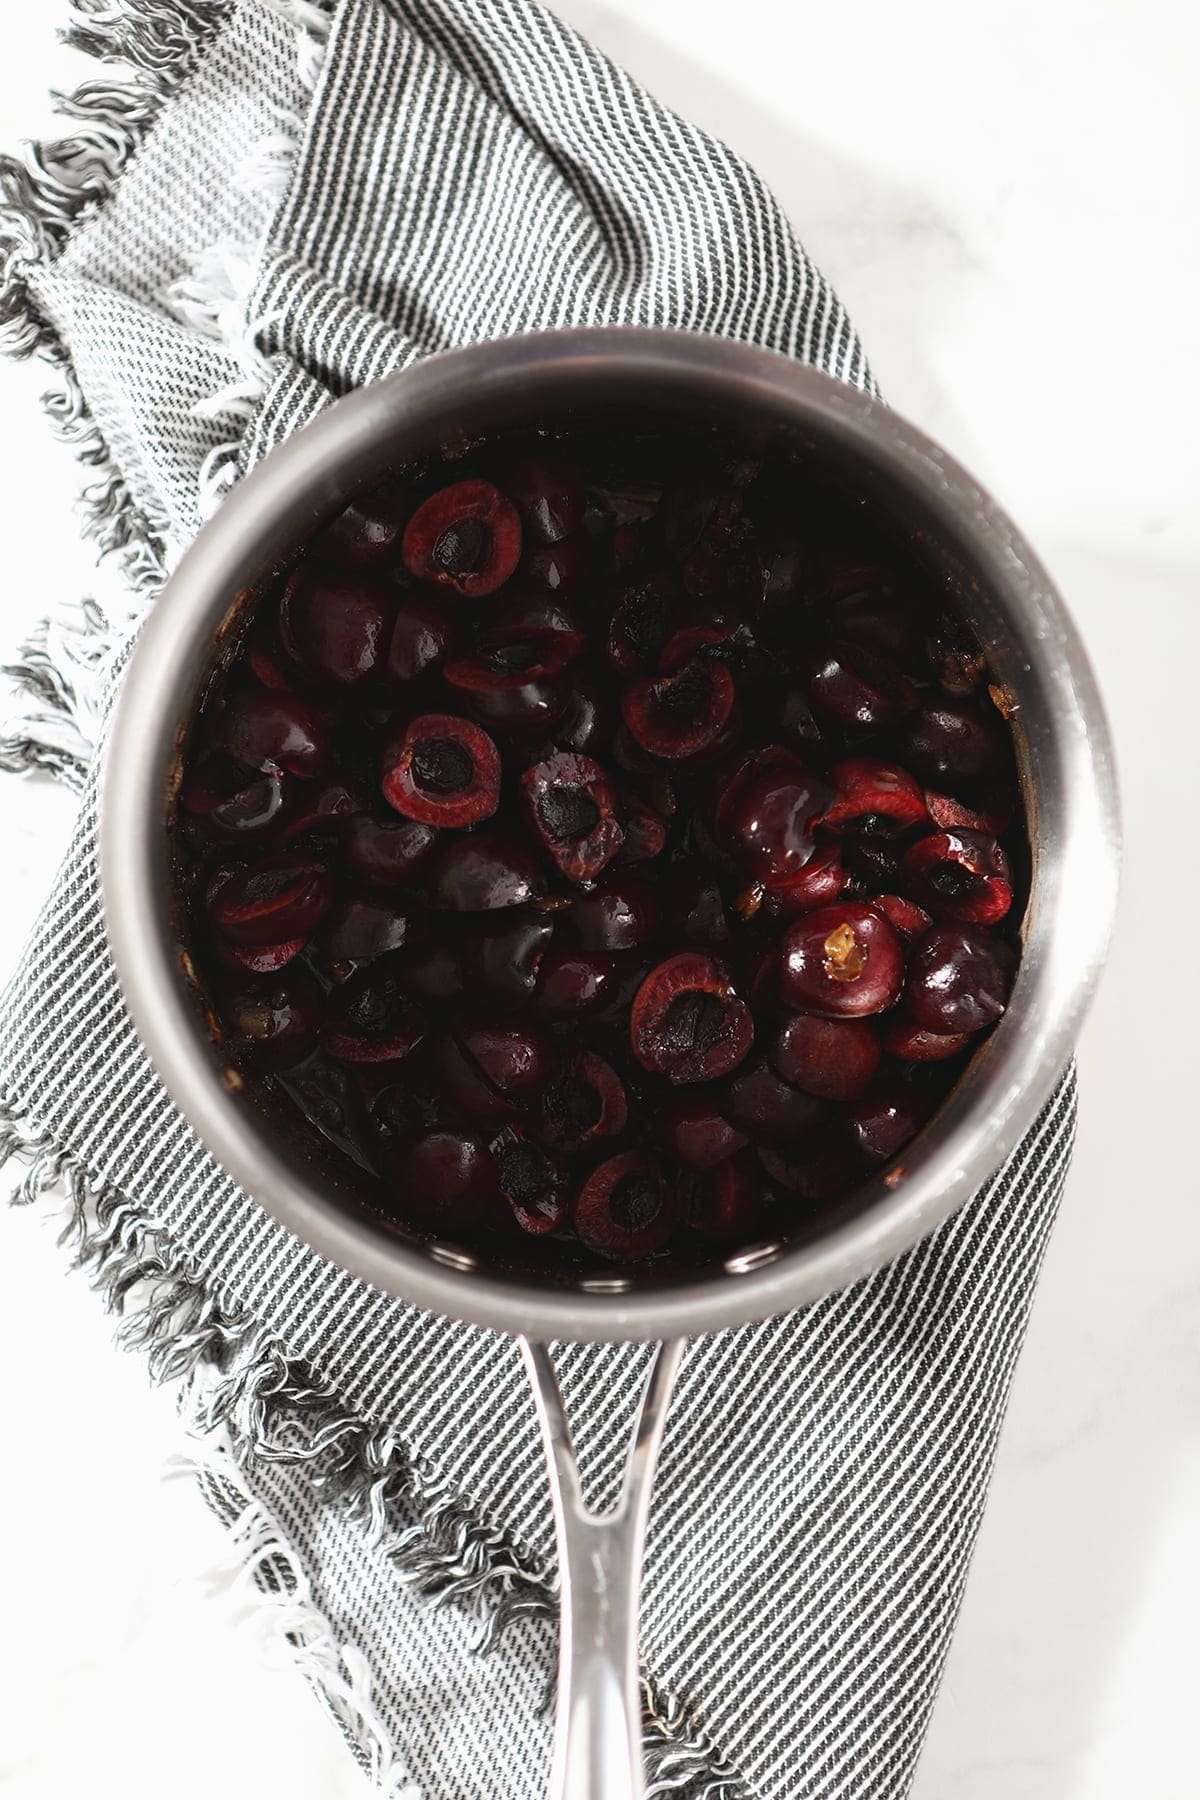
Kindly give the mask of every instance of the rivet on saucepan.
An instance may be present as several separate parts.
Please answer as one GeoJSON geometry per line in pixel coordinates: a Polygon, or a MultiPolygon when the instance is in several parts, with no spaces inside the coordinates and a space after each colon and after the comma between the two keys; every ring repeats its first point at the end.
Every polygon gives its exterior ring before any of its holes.
{"type": "Polygon", "coordinates": [[[776,1241],[752,1246],[727,1259],[724,1265],[727,1272],[735,1274],[749,1273],[777,1258],[783,1245],[776,1241]]]}
{"type": "Polygon", "coordinates": [[[602,1276],[581,1278],[577,1284],[580,1291],[597,1294],[621,1294],[629,1291],[632,1285],[631,1280],[627,1277],[613,1277],[602,1276]]]}
{"type": "Polygon", "coordinates": [[[430,1258],[446,1267],[461,1272],[468,1272],[478,1267],[478,1260],[474,1255],[456,1246],[440,1243],[433,1243],[428,1246],[430,1258]]]}

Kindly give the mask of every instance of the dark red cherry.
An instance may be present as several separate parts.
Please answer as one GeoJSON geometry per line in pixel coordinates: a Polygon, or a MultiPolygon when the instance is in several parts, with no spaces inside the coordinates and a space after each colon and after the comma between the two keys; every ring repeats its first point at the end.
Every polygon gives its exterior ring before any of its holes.
{"type": "Polygon", "coordinates": [[[212,834],[228,841],[252,841],[280,829],[287,814],[289,797],[288,776],[250,769],[233,758],[219,752],[187,770],[180,788],[180,803],[184,811],[203,820],[212,834]]]}
{"type": "Polygon", "coordinates": [[[659,505],[655,522],[665,551],[673,560],[682,560],[696,545],[714,519],[726,484],[723,473],[717,465],[706,460],[686,470],[668,482],[659,505]]]}
{"type": "Polygon", "coordinates": [[[836,640],[814,655],[809,666],[809,695],[817,716],[843,729],[853,731],[877,729],[895,724],[918,705],[918,694],[910,681],[894,664],[854,644],[836,640]]]}
{"type": "Polygon", "coordinates": [[[578,1051],[569,1056],[557,1072],[551,1076],[539,1096],[539,1130],[543,1139],[553,1147],[571,1154],[590,1142],[619,1136],[625,1129],[628,1116],[627,1098],[623,1082],[609,1063],[590,1051],[578,1051]]]}
{"type": "Polygon", "coordinates": [[[330,753],[329,728],[323,716],[296,695],[263,689],[235,695],[228,701],[217,720],[216,739],[219,746],[248,767],[270,773],[291,773],[308,779],[322,774],[328,763],[330,753]]]}
{"type": "Polygon", "coordinates": [[[744,1152],[686,1177],[681,1188],[683,1221],[711,1242],[726,1246],[746,1241],[754,1232],[759,1222],[763,1184],[754,1157],[744,1152]]]}
{"type": "Polygon", "coordinates": [[[901,866],[901,880],[906,892],[935,919],[986,926],[998,923],[1011,908],[1013,893],[1007,858],[995,839],[977,831],[958,830],[931,834],[918,840],[906,853],[901,866]]]}
{"type": "Polygon", "coordinates": [[[218,937],[212,947],[217,961],[225,968],[258,975],[276,974],[304,950],[308,942],[307,935],[272,945],[253,946],[228,942],[218,937]]]}
{"type": "Polygon", "coordinates": [[[845,901],[804,914],[790,927],[783,941],[780,971],[780,989],[789,1006],[834,1017],[850,1017],[879,1013],[898,999],[904,977],[904,962],[901,941],[888,921],[865,904],[845,901]]]}
{"type": "Polygon", "coordinates": [[[226,879],[214,895],[210,889],[209,914],[213,924],[232,942],[250,946],[279,945],[289,939],[306,938],[319,924],[330,906],[334,889],[328,872],[322,864],[300,853],[286,852],[262,857],[226,879]]]}
{"type": "Polygon", "coordinates": [[[1006,796],[992,792],[982,798],[979,806],[968,806],[952,797],[927,788],[925,792],[925,800],[931,822],[937,830],[952,831],[961,829],[985,832],[994,836],[1005,830],[1011,822],[1013,810],[1012,801],[1006,796]]]}
{"type": "Polygon", "coordinates": [[[814,835],[812,856],[799,874],[784,882],[775,882],[762,890],[765,915],[769,917],[785,917],[831,904],[838,899],[846,885],[846,875],[839,843],[817,831],[814,835]]]}
{"type": "Polygon", "coordinates": [[[445,602],[433,595],[418,591],[406,596],[398,610],[392,627],[387,656],[387,676],[392,683],[401,688],[431,677],[461,651],[463,639],[462,626],[445,602]]]}
{"type": "Polygon", "coordinates": [[[847,872],[859,889],[871,891],[894,889],[898,884],[903,851],[897,839],[876,834],[851,834],[842,840],[843,858],[847,872]]]}
{"type": "Polygon", "coordinates": [[[422,936],[403,960],[404,984],[419,1000],[433,1006],[439,1006],[462,996],[466,990],[466,978],[462,945],[454,939],[436,933],[429,941],[422,936]]]}
{"type": "Polygon", "coordinates": [[[335,573],[304,564],[290,574],[280,606],[279,625],[281,640],[290,655],[319,681],[341,688],[357,687],[372,680],[384,665],[392,623],[392,605],[383,587],[369,576],[335,573]]]}
{"type": "Polygon", "coordinates": [[[519,1137],[503,1144],[495,1154],[501,1193],[523,1231],[539,1236],[555,1231],[566,1221],[570,1195],[569,1181],[565,1163],[538,1144],[519,1137]]]}
{"type": "Polygon", "coordinates": [[[606,645],[608,659],[619,674],[626,677],[644,673],[657,667],[663,648],[674,631],[678,614],[678,602],[673,587],[663,578],[656,578],[622,594],[611,616],[606,645]]]}
{"type": "Polygon", "coordinates": [[[398,557],[404,527],[413,509],[413,502],[407,487],[389,478],[374,488],[355,497],[313,540],[312,550],[321,560],[355,570],[371,570],[383,568],[398,557]]]}
{"type": "Polygon", "coordinates": [[[956,793],[964,784],[969,788],[993,776],[1003,763],[1004,741],[1000,725],[966,700],[938,699],[924,706],[898,728],[895,741],[900,760],[925,783],[936,789],[956,793]]]}
{"type": "Polygon", "coordinates": [[[593,754],[607,745],[611,739],[615,723],[615,710],[606,687],[596,675],[574,669],[562,713],[553,727],[554,741],[558,748],[582,754],[593,754]]]}
{"type": "Polygon", "coordinates": [[[905,942],[911,942],[923,935],[933,922],[929,914],[911,900],[898,895],[887,893],[871,896],[869,903],[874,910],[882,914],[905,942]]]}
{"type": "Polygon", "coordinates": [[[294,783],[281,836],[285,842],[310,832],[333,834],[340,839],[343,831],[355,817],[366,814],[369,806],[369,797],[365,789],[352,779],[331,775],[322,780],[304,784],[294,783]]]}
{"type": "Polygon", "coordinates": [[[732,1156],[748,1142],[748,1136],[723,1113],[716,1098],[706,1090],[688,1090],[671,1095],[660,1110],[660,1127],[663,1143],[675,1160],[691,1171],[706,1170],[732,1156]]]}
{"type": "Polygon", "coordinates": [[[776,1071],[792,1086],[817,1097],[835,1101],[856,1100],[866,1089],[875,1075],[880,1059],[880,1044],[875,1032],[868,1020],[856,1018],[828,1018],[810,1014],[793,1014],[781,1025],[771,1045],[771,1061],[776,1071]]]}
{"type": "Polygon", "coordinates": [[[458,1107],[477,1119],[501,1120],[534,1102],[555,1068],[555,1055],[550,1039],[536,1026],[513,1018],[480,1017],[457,1020],[439,1041],[435,1049],[435,1066],[442,1085],[458,1107]]]}
{"type": "Polygon", "coordinates": [[[414,579],[429,582],[466,598],[480,599],[496,591],[513,573],[520,558],[522,543],[521,521],[515,507],[491,483],[473,478],[439,490],[422,504],[409,521],[402,539],[403,562],[414,579]]]}
{"type": "Polygon", "coordinates": [[[444,676],[472,717],[496,731],[523,733],[553,729],[564,710],[569,689],[568,664],[580,646],[580,640],[571,634],[556,631],[499,645],[447,663],[444,676]]]}
{"type": "Polygon", "coordinates": [[[873,1162],[890,1160],[915,1137],[927,1118],[929,1109],[927,1097],[908,1084],[893,1080],[882,1081],[848,1108],[844,1118],[859,1153],[873,1162]]]}
{"type": "Polygon", "coordinates": [[[379,894],[346,895],[336,902],[325,920],[322,932],[323,948],[333,963],[365,961],[410,944],[422,934],[423,918],[410,907],[387,899],[379,894]]]}
{"type": "Polygon", "coordinates": [[[814,851],[814,825],[827,810],[832,793],[823,779],[800,766],[772,766],[749,775],[721,808],[725,845],[744,872],[767,886],[786,885],[802,874],[814,851]]]}
{"type": "Polygon", "coordinates": [[[554,944],[542,956],[533,1001],[535,1012],[546,1019],[567,1020],[598,1011],[608,1003],[618,978],[620,965],[614,955],[587,951],[570,946],[554,944]]]}
{"type": "Polygon", "coordinates": [[[815,1128],[794,1145],[757,1144],[755,1153],[764,1170],[776,1186],[811,1203],[820,1204],[841,1198],[863,1177],[862,1159],[842,1132],[826,1126],[815,1128]]]}
{"type": "Polygon", "coordinates": [[[321,1040],[326,1054],[341,1062],[370,1064],[405,1061],[420,1045],[426,1036],[425,1017],[410,997],[405,978],[405,952],[397,952],[367,963],[332,991],[327,1002],[321,1040]]]}
{"type": "Polygon", "coordinates": [[[1015,953],[1007,944],[970,925],[938,924],[912,947],[904,995],[912,1019],[925,1030],[942,1034],[973,1033],[994,1023],[1006,1008],[1015,968],[1015,953]]]}
{"type": "Polygon", "coordinates": [[[571,640],[570,653],[572,657],[583,647],[586,637],[585,625],[566,600],[551,594],[523,589],[499,598],[488,609],[476,629],[476,641],[482,649],[493,650],[526,643],[537,644],[548,637],[561,636],[571,640]]]}
{"type": "Polygon", "coordinates": [[[286,974],[271,975],[221,988],[220,998],[221,1015],[239,1052],[258,1069],[271,1073],[293,1066],[309,1056],[317,1044],[321,1000],[315,982],[302,971],[289,969],[286,974]]]}
{"type": "Polygon", "coordinates": [[[540,964],[554,937],[554,924],[551,915],[531,910],[510,909],[482,923],[471,933],[466,949],[466,974],[472,991],[481,990],[490,996],[513,1003],[530,998],[535,990],[540,964]]]}
{"type": "Polygon", "coordinates": [[[460,828],[479,823],[493,815],[499,805],[501,762],[494,740],[478,726],[451,714],[427,713],[411,721],[399,742],[390,746],[383,759],[382,795],[397,812],[426,825],[460,828]]]}
{"type": "Polygon", "coordinates": [[[570,922],[582,947],[591,951],[616,951],[637,948],[655,936],[659,922],[659,905],[654,889],[634,876],[619,875],[602,880],[592,889],[574,898],[570,910],[570,922]]]}
{"type": "Polygon", "coordinates": [[[611,779],[594,760],[567,752],[558,752],[524,772],[521,778],[521,805],[536,839],[564,877],[578,883],[594,881],[622,845],[623,830],[617,816],[617,798],[611,779]]]}
{"type": "Polygon", "coordinates": [[[622,693],[622,720],[636,743],[650,755],[672,761],[691,759],[715,744],[731,716],[735,699],[734,681],[727,667],[721,662],[697,658],[673,675],[635,681],[622,693]]]}
{"type": "Polygon", "coordinates": [[[962,1053],[971,1044],[971,1035],[966,1033],[952,1034],[933,1033],[918,1025],[906,1013],[902,1012],[892,1018],[884,1033],[883,1047],[889,1055],[901,1060],[921,1063],[947,1060],[962,1053]]]}
{"type": "Polygon", "coordinates": [[[381,822],[364,815],[346,820],[341,839],[344,857],[349,871],[361,881],[379,888],[405,887],[413,885],[422,874],[438,841],[438,833],[432,826],[409,819],[381,822]]]}
{"type": "Polygon", "coordinates": [[[578,592],[587,577],[592,562],[592,541],[588,532],[581,528],[553,544],[534,544],[527,549],[521,564],[521,578],[538,590],[564,598],[578,592]]]}
{"type": "Polygon", "coordinates": [[[830,606],[830,621],[837,639],[857,646],[902,666],[910,663],[917,649],[918,619],[913,603],[889,585],[872,583],[840,594],[830,606]]]}
{"type": "Polygon", "coordinates": [[[665,847],[667,835],[667,822],[658,812],[634,795],[626,793],[621,796],[619,804],[624,823],[624,840],[616,859],[619,864],[637,864],[652,861],[661,854],[665,847]]]}
{"type": "Polygon", "coordinates": [[[926,821],[927,813],[923,792],[912,776],[898,766],[872,757],[857,757],[838,762],[827,772],[834,789],[834,799],[821,818],[822,827],[832,831],[888,835],[901,833],[926,821]]]}
{"type": "Polygon", "coordinates": [[[676,1224],[677,1210],[674,1195],[657,1165],[642,1152],[630,1151],[611,1158],[593,1171],[576,1198],[571,1219],[581,1241],[595,1253],[617,1262],[634,1262],[665,1246],[676,1224]]]}
{"type": "Polygon", "coordinates": [[[826,1109],[820,1100],[782,1080],[766,1060],[760,1058],[739,1070],[724,1087],[721,1105],[732,1121],[750,1138],[793,1139],[823,1119],[826,1109]]]}
{"type": "Polygon", "coordinates": [[[658,964],[644,979],[634,1000],[630,1017],[630,1035],[633,1052],[643,1067],[677,1084],[719,1079],[745,1058],[753,1038],[753,1021],[749,1008],[737,993],[723,965],[699,953],[686,952],[658,964]]]}
{"type": "Polygon", "coordinates": [[[475,913],[528,904],[546,894],[547,884],[545,874],[523,841],[510,832],[476,832],[448,843],[436,857],[427,881],[431,905],[447,911],[475,913]]]}
{"type": "Polygon", "coordinates": [[[464,1131],[439,1127],[397,1145],[389,1164],[399,1216],[432,1230],[463,1230],[477,1225],[497,1193],[497,1169],[491,1151],[480,1136],[464,1131]]]}
{"type": "Polygon", "coordinates": [[[585,501],[583,485],[577,468],[565,458],[534,453],[509,459],[502,467],[499,477],[500,485],[517,507],[529,538],[539,544],[556,544],[576,531],[583,521],[585,501]]]}
{"type": "Polygon", "coordinates": [[[680,942],[705,948],[721,948],[730,940],[731,928],[720,887],[712,870],[699,861],[685,860],[675,864],[666,871],[663,884],[663,903],[671,935],[680,942]]]}

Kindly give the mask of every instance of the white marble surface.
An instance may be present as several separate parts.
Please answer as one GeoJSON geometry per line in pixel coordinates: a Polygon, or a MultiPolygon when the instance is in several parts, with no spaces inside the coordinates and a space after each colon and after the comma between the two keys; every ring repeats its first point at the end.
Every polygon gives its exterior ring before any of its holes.
{"type": "MultiPolygon", "coordinates": [[[[915,1790],[916,1800],[1178,1800],[1200,1793],[1192,1740],[1200,1582],[1200,1187],[1196,1175],[1197,833],[1195,726],[1200,624],[1197,140],[1192,73],[1176,0],[1014,0],[1000,9],[929,0],[828,9],[781,0],[660,0],[654,9],[563,0],[560,9],[663,96],[754,159],[856,316],[887,396],[960,454],[1016,514],[1060,581],[1092,647],[1116,726],[1128,815],[1128,863],[1119,933],[1107,981],[1082,1043],[1083,1101],[1079,1151],[1037,1302],[958,1634],[915,1790]]],[[[224,1540],[188,1484],[165,1473],[177,1440],[169,1397],[149,1390],[139,1362],[110,1352],[111,1328],[78,1278],[68,1278],[42,1211],[4,1218],[0,1246],[4,1631],[0,1635],[0,1786],[16,1800],[113,1793],[135,1800],[206,1800],[213,1794],[354,1800],[366,1790],[302,1683],[279,1664],[261,1625],[219,1574],[224,1540]]],[[[91,567],[68,522],[76,473],[37,417],[38,370],[3,368],[0,479],[4,656],[47,603],[88,587],[91,567]]],[[[43,784],[1,786],[0,964],[10,964],[65,842],[70,804],[43,784]]],[[[46,2],[7,18],[0,74],[0,141],[46,129],[45,87],[78,77],[52,35],[57,6],[46,2]]]]}

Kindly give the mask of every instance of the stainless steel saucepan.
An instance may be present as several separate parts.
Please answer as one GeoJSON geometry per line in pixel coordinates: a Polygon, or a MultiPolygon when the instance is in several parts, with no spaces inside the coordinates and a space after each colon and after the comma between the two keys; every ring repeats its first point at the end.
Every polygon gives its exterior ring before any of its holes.
{"type": "Polygon", "coordinates": [[[637,1672],[638,1577],[655,1459],[684,1337],[750,1322],[818,1299],[890,1261],[946,1218],[991,1172],[1031,1124],[1067,1060],[1104,953],[1115,903],[1119,828],[1109,735],[1091,671],[1074,626],[1038,559],[1007,517],[962,467],[905,419],[847,386],[773,353],[701,334],[631,329],[588,329],[508,338],[436,357],[343,399],[264,460],[232,493],[180,563],[135,646],[107,748],[101,812],[101,864],[109,938],[132,1017],[166,1087],[218,1162],[264,1209],[328,1259],[403,1301],[521,1337],[539,1412],[554,1502],[562,1592],[559,1710],[551,1789],[557,1800],[637,1800],[644,1794],[637,1672]],[[902,1180],[877,1178],[804,1241],[766,1240],[700,1272],[582,1278],[566,1286],[498,1272],[456,1244],[410,1242],[389,1233],[338,1180],[295,1155],[223,1073],[223,1062],[180,964],[167,835],[181,747],[201,689],[242,610],[323,519],[392,466],[477,436],[545,425],[574,428],[621,423],[655,431],[719,429],[749,449],[794,448],[831,479],[851,485],[949,580],[1012,701],[1034,865],[1020,968],[1008,1012],[949,1099],[905,1154],[902,1180]],[[616,1512],[600,1518],[586,1511],[548,1346],[553,1339],[658,1339],[616,1512]]]}

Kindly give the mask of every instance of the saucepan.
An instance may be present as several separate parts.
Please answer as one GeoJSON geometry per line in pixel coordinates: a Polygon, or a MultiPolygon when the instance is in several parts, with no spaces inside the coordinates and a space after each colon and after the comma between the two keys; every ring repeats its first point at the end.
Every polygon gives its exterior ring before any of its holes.
{"type": "Polygon", "coordinates": [[[1115,899],[1119,826],[1109,735],[1095,682],[1075,627],[1032,549],[978,482],[929,438],[880,402],[783,356],[712,336],[645,329],[583,329],[513,337],[443,354],[344,398],[268,456],[230,495],[178,565],[133,651],[107,747],[101,811],[101,865],[109,938],[131,1015],[166,1087],[214,1157],[260,1206],[322,1255],[402,1301],[520,1337],[538,1408],[555,1510],[562,1602],[558,1715],[551,1787],[558,1800],[636,1800],[644,1793],[637,1667],[639,1569],[656,1455],[684,1339],[809,1304],[880,1267],[929,1233],[974,1191],[1028,1130],[1066,1063],[1105,952],[1115,899]],[[905,1154],[902,1176],[879,1177],[800,1239],[768,1238],[699,1271],[550,1281],[496,1269],[456,1244],[396,1237],[327,1171],[294,1153],[229,1076],[180,957],[169,831],[181,747],[205,682],[244,611],[323,519],[390,468],[484,434],[617,423],[658,431],[719,429],[748,449],[792,448],[861,496],[941,574],[980,638],[1013,716],[1033,864],[1020,970],[1007,1012],[941,1109],[905,1154]],[[600,1518],[585,1507],[549,1348],[552,1340],[657,1340],[616,1510],[600,1518]]]}

